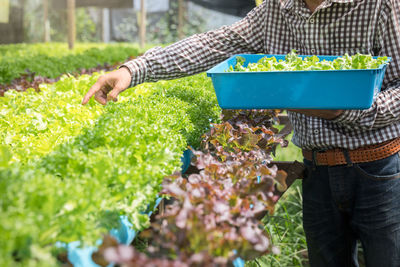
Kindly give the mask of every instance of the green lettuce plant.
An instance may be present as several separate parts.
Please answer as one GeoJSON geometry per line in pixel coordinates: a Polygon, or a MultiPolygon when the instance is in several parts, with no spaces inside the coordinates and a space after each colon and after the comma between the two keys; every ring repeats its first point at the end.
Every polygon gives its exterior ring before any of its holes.
{"type": "Polygon", "coordinates": [[[249,63],[245,68],[245,58],[238,56],[237,59],[237,63],[229,68],[228,72],[251,72],[274,71],[301,71],[324,70],[339,70],[362,69],[376,69],[384,64],[388,64],[388,57],[379,57],[375,59],[370,55],[357,54],[352,56],[347,54],[332,61],[324,60],[320,60],[316,55],[302,58],[297,55],[295,50],[294,50],[286,56],[284,60],[277,60],[276,57],[263,57],[256,63],[249,63]]]}
{"type": "Polygon", "coordinates": [[[42,85],[40,93],[32,92],[18,93],[10,89],[0,101],[3,108],[0,113],[0,218],[0,265],[13,266],[55,266],[54,245],[57,241],[68,242],[79,240],[86,245],[92,245],[113,227],[117,227],[119,215],[126,215],[137,230],[149,226],[149,217],[140,213],[157,198],[163,177],[172,174],[181,167],[180,159],[190,140],[200,140],[200,135],[209,129],[210,120],[216,122],[220,113],[211,84],[204,74],[180,80],[141,85],[125,91],[117,103],[110,103],[103,107],[93,100],[86,106],[79,105],[83,95],[95,81],[99,74],[90,77],[85,75],[78,78],[65,76],[59,81],[50,85],[42,85]],[[182,93],[192,86],[196,88],[182,93]]]}

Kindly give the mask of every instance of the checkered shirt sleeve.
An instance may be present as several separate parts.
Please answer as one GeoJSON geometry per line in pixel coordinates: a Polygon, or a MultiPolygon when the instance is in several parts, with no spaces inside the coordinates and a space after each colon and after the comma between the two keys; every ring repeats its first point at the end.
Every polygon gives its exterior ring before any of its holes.
{"type": "Polygon", "coordinates": [[[173,79],[195,74],[205,71],[234,54],[245,53],[262,53],[265,40],[265,27],[266,15],[264,3],[251,11],[245,18],[230,26],[224,26],[216,30],[194,35],[164,48],[160,47],[156,47],[148,51],[142,56],[126,63],[122,66],[128,67],[132,75],[131,87],[144,82],[152,82],[164,79],[173,79]]]}
{"type": "Polygon", "coordinates": [[[374,129],[379,129],[399,121],[400,115],[400,2],[396,0],[386,1],[386,3],[383,7],[383,14],[379,22],[378,35],[377,39],[380,43],[379,45],[381,49],[379,53],[380,56],[391,56],[392,60],[386,72],[384,84],[386,85],[385,90],[381,91],[370,108],[365,110],[345,110],[343,114],[336,119],[335,121],[357,129],[363,129],[367,130],[374,129]]]}

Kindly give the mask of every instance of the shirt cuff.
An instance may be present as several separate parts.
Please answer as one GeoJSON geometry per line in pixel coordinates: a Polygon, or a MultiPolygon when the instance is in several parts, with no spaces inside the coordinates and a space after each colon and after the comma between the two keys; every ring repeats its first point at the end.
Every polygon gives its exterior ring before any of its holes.
{"type": "Polygon", "coordinates": [[[120,66],[121,67],[119,68],[124,67],[128,68],[131,73],[132,80],[131,81],[130,87],[133,87],[146,81],[147,71],[147,66],[144,58],[137,58],[135,59],[127,62],[120,66]]]}
{"type": "Polygon", "coordinates": [[[344,110],[343,113],[333,120],[331,121],[338,123],[352,123],[357,121],[357,120],[360,116],[362,111],[360,110],[344,110]]]}

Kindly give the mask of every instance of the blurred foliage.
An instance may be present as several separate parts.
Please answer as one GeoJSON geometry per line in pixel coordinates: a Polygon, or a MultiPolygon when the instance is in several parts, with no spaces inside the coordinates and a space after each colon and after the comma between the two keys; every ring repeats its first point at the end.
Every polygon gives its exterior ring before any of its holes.
{"type": "MultiPolygon", "coordinates": [[[[136,42],[140,41],[139,40],[139,35],[138,16],[136,15],[132,16],[129,16],[122,18],[122,22],[120,23],[116,26],[116,30],[122,38],[117,38],[117,41],[136,42]]],[[[152,25],[153,23],[151,22],[146,25],[152,25]]],[[[146,19],[149,20],[149,18],[146,19]]]]}
{"type": "Polygon", "coordinates": [[[102,65],[106,63],[111,64],[124,61],[131,57],[136,57],[140,52],[138,47],[132,44],[120,43],[116,44],[92,43],[76,43],[74,50],[69,50],[66,43],[53,43],[45,44],[28,44],[0,45],[0,84],[7,84],[24,74],[34,73],[38,75],[50,78],[55,78],[59,76],[63,73],[69,73],[102,65]]]}
{"type": "MultiPolygon", "coordinates": [[[[148,37],[150,41],[152,40],[157,41],[161,43],[171,43],[179,40],[178,33],[178,0],[170,0],[170,8],[160,20],[149,32],[148,37]]],[[[186,15],[184,18],[184,26],[183,31],[185,36],[189,36],[198,33],[204,32],[206,29],[206,23],[205,18],[199,15],[195,14],[189,18],[186,13],[186,15]]]]}
{"type": "Polygon", "coordinates": [[[100,41],[101,37],[96,30],[96,24],[90,16],[88,9],[82,8],[80,8],[76,10],[76,20],[77,40],[83,42],[93,42],[100,41]]]}
{"type": "MultiPolygon", "coordinates": [[[[97,25],[93,18],[90,14],[88,8],[77,8],[75,13],[76,19],[76,40],[79,42],[101,42],[101,26],[97,25]]],[[[65,10],[52,10],[49,17],[51,30],[50,33],[52,41],[61,42],[67,42],[67,15],[65,10]]],[[[43,28],[40,24],[37,28],[43,28]]],[[[43,34],[39,36],[40,38],[43,34]]],[[[41,39],[38,41],[42,41],[41,39]]]]}
{"type": "MultiPolygon", "coordinates": [[[[172,43],[179,40],[178,33],[178,0],[170,0],[169,10],[164,13],[151,13],[147,14],[146,42],[157,44],[162,43],[172,43]]],[[[127,16],[121,20],[123,21],[116,26],[116,31],[123,37],[119,37],[118,41],[135,42],[139,42],[139,13],[135,13],[131,16],[127,16]]],[[[199,14],[195,14],[189,18],[185,11],[183,34],[187,36],[206,31],[206,21],[204,17],[199,14]]]]}
{"type": "MultiPolygon", "coordinates": [[[[170,43],[178,41],[178,0],[170,0],[170,7],[167,12],[159,13],[147,13],[147,34],[146,38],[148,43],[170,43]]],[[[101,9],[97,8],[76,8],[76,31],[77,41],[84,42],[100,42],[102,37],[101,34],[101,23],[100,19],[101,13],[101,9]]],[[[25,31],[25,42],[39,42],[43,41],[44,32],[43,21],[43,6],[41,0],[29,0],[24,3],[25,11],[24,25],[25,31]]],[[[139,13],[130,12],[126,17],[122,18],[122,22],[114,26],[115,33],[112,35],[116,41],[134,42],[139,42],[139,32],[138,21],[139,13]]],[[[67,42],[67,14],[66,10],[61,10],[53,9],[50,4],[49,16],[50,26],[50,37],[51,41],[60,42],[67,42]]],[[[186,37],[197,33],[206,31],[206,20],[202,15],[194,13],[189,18],[187,12],[185,12],[183,32],[186,37]]]]}
{"type": "MultiPolygon", "coordinates": [[[[25,2],[24,6],[25,8],[24,20],[25,36],[25,42],[42,42],[44,34],[43,19],[44,15],[42,1],[40,0],[30,0],[25,2]]],[[[100,16],[100,10],[85,8],[76,8],[76,29],[77,41],[84,42],[97,42],[101,41],[101,27],[94,18],[100,16]]],[[[50,30],[50,41],[63,42],[67,41],[67,14],[66,10],[52,9],[50,4],[49,14],[50,30]]]]}

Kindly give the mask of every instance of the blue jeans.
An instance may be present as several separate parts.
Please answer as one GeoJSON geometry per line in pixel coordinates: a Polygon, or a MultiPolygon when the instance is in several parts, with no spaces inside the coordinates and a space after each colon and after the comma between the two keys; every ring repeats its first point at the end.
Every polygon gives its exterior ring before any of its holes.
{"type": "Polygon", "coordinates": [[[308,248],[310,264],[313,267],[336,267],[359,266],[357,260],[357,240],[361,241],[367,267],[400,267],[400,161],[399,154],[397,153],[389,157],[373,162],[335,166],[331,167],[325,166],[315,166],[312,161],[304,160],[308,172],[303,182],[303,222],[308,248]]]}

